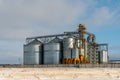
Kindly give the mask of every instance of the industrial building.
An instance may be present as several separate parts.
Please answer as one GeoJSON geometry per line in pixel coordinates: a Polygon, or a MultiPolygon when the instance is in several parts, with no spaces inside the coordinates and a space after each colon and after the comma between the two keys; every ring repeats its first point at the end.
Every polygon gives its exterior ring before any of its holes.
{"type": "Polygon", "coordinates": [[[26,44],[24,46],[24,54],[23,52],[24,60],[24,64],[36,65],[43,64],[91,64],[108,63],[108,44],[100,44],[96,42],[96,37],[95,35],[91,33],[86,31],[86,29],[85,25],[81,24],[79,24],[78,30],[75,32],[65,32],[62,34],[49,35],[43,36],[39,36],[26,38],[26,44]]]}

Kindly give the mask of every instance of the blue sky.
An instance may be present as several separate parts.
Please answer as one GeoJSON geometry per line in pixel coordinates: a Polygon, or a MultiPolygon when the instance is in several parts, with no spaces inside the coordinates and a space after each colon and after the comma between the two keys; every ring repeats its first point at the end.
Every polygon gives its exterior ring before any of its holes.
{"type": "Polygon", "coordinates": [[[81,23],[86,25],[88,31],[93,33],[96,34],[98,44],[99,43],[108,43],[109,45],[109,55],[111,59],[120,59],[120,35],[119,37],[120,31],[120,26],[119,28],[120,22],[120,0],[71,0],[0,0],[0,63],[9,63],[13,64],[15,63],[19,63],[19,58],[20,58],[22,63],[23,47],[24,42],[25,44],[25,38],[28,37],[33,36],[37,36],[51,34],[56,34],[62,33],[65,31],[76,31],[78,27],[79,24],[81,23]]]}

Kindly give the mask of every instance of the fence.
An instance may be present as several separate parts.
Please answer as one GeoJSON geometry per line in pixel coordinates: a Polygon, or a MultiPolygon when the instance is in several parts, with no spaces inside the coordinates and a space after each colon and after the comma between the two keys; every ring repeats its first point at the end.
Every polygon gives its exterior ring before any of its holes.
{"type": "Polygon", "coordinates": [[[70,67],[83,68],[120,68],[120,63],[112,63],[110,64],[75,64],[77,65],[71,64],[65,64],[51,65],[22,65],[16,64],[12,65],[10,64],[0,65],[0,68],[46,68],[44,67],[48,68],[46,67],[52,67],[50,68],[54,67],[52,68],[57,67],[70,67]]]}

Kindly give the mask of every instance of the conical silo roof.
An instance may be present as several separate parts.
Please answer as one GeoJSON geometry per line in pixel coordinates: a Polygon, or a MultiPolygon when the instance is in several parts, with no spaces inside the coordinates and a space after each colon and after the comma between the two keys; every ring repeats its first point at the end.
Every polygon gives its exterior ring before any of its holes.
{"type": "Polygon", "coordinates": [[[25,45],[33,45],[38,44],[42,44],[42,42],[36,39],[31,42],[25,45]]]}
{"type": "Polygon", "coordinates": [[[61,39],[60,39],[57,37],[55,38],[48,43],[59,43],[63,40],[61,39]]]}

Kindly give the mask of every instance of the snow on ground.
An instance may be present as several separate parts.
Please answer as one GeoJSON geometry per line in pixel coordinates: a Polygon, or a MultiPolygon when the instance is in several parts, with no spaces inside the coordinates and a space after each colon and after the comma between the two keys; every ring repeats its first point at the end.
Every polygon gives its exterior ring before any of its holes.
{"type": "Polygon", "coordinates": [[[0,80],[120,80],[120,68],[0,68],[0,80]]]}

